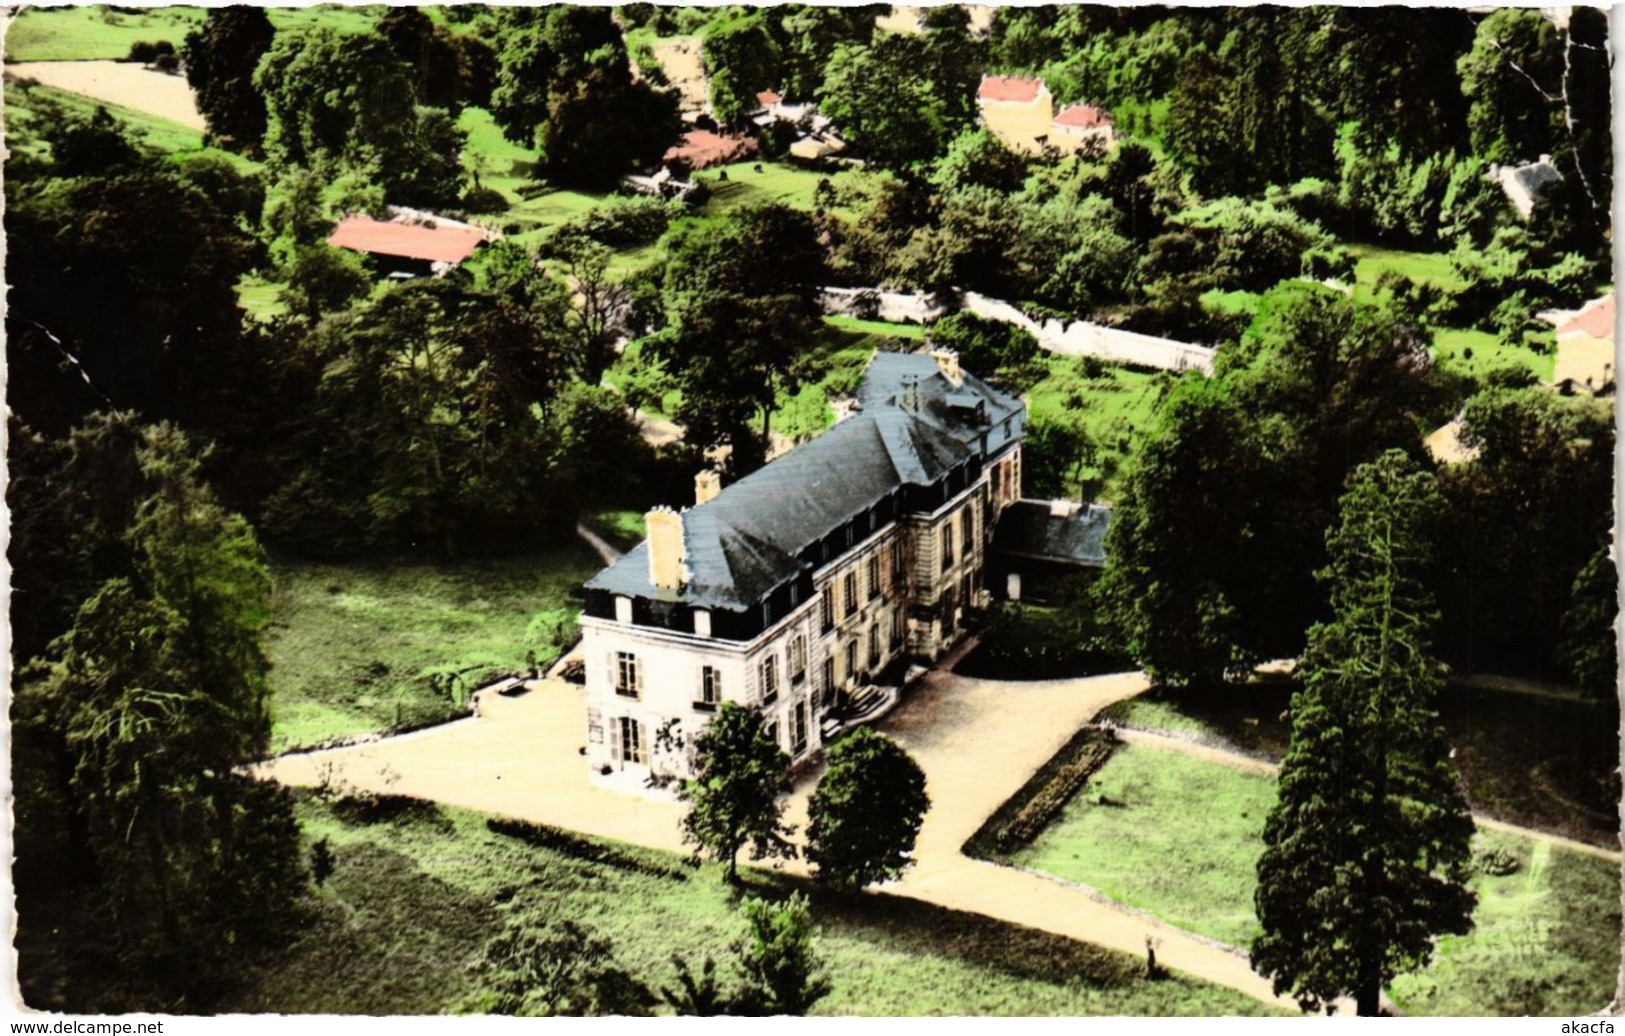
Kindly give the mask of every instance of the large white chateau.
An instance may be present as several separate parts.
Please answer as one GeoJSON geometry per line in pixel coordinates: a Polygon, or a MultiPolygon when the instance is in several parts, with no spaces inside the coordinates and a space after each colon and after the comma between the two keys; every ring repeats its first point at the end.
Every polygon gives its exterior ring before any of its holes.
{"type": "Polygon", "coordinates": [[[1025,405],[963,372],[951,351],[928,355],[877,353],[866,371],[853,412],[826,432],[725,489],[712,472],[700,474],[693,508],[648,512],[646,541],[586,583],[582,627],[587,695],[587,755],[593,774],[663,778],[690,775],[694,738],[724,700],[760,708],[771,734],[796,763],[820,749],[822,722],[887,671],[898,672],[905,661],[932,661],[958,637],[966,609],[981,603],[987,550],[998,517],[1019,495],[1025,405]]]}

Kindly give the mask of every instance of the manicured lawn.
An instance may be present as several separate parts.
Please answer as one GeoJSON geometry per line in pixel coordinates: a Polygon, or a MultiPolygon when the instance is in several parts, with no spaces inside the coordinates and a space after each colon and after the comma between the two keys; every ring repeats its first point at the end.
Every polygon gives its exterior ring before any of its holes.
{"type": "MultiPolygon", "coordinates": [[[[806,211],[815,210],[814,193],[819,181],[827,178],[838,193],[868,174],[854,170],[843,170],[835,173],[799,168],[786,164],[751,160],[707,169],[695,174],[693,179],[706,185],[711,190],[711,199],[706,207],[708,214],[722,214],[737,208],[775,203],[806,211]],[[721,172],[727,172],[727,181],[720,180],[721,172]]],[[[854,214],[836,205],[831,211],[849,217],[854,214]]]]}
{"type": "Polygon", "coordinates": [[[1524,367],[1544,384],[1553,381],[1555,366],[1555,352],[1539,352],[1520,346],[1504,344],[1493,334],[1475,330],[1441,329],[1435,333],[1433,351],[1436,361],[1445,368],[1477,378],[1494,369],[1509,367],[1524,367]]]}
{"type": "Polygon", "coordinates": [[[1014,857],[1015,863],[1095,888],[1115,900],[1148,911],[1174,925],[1244,948],[1258,931],[1252,908],[1253,870],[1261,845],[1264,819],[1274,800],[1274,783],[1268,779],[1167,752],[1123,745],[1043,834],[1014,857]],[[1101,795],[1120,806],[1097,804],[1101,795]]]}
{"type": "Polygon", "coordinates": [[[267,648],[272,664],[273,751],[314,745],[329,739],[466,714],[466,694],[491,678],[528,669],[527,652],[534,652],[537,664],[545,666],[573,634],[579,585],[601,567],[597,557],[580,545],[570,544],[547,553],[500,559],[431,564],[334,564],[282,561],[273,564],[274,588],[267,648]]]}
{"type": "Polygon", "coordinates": [[[1389,992],[1402,1011],[1423,1016],[1588,1014],[1604,1007],[1612,997],[1620,952],[1619,868],[1606,862],[1540,843],[1495,833],[1480,834],[1481,844],[1508,852],[1520,862],[1518,870],[1503,877],[1482,877],[1478,884],[1477,931],[1467,936],[1442,936],[1432,965],[1422,972],[1397,978],[1389,992]]]}
{"type": "Polygon", "coordinates": [[[914,324],[902,324],[876,320],[865,320],[853,317],[834,315],[827,315],[823,318],[826,325],[848,331],[859,332],[913,341],[923,341],[928,330],[924,325],[914,324]]]}
{"type": "MultiPolygon", "coordinates": [[[[1614,701],[1590,702],[1449,684],[1439,700],[1440,713],[1472,808],[1483,815],[1612,848],[1618,844],[1618,710],[1614,701]]],[[[1278,763],[1291,737],[1287,717],[1293,683],[1277,680],[1211,689],[1158,690],[1116,703],[1104,715],[1120,724],[1190,737],[1204,744],[1278,763]]]]}
{"type": "MultiPolygon", "coordinates": [[[[1258,929],[1252,908],[1263,822],[1274,800],[1274,782],[1266,777],[1170,753],[1125,745],[1036,841],[1017,855],[1014,862],[1083,884],[1181,927],[1245,948],[1258,929]],[[1121,806],[1099,804],[1101,794],[1121,806]]],[[[1510,852],[1521,864],[1511,875],[1474,877],[1479,902],[1472,934],[1441,938],[1435,960],[1426,970],[1395,982],[1392,996],[1407,1013],[1435,1015],[1571,1014],[1595,1011],[1610,998],[1619,961],[1619,869],[1614,863],[1521,838],[1485,831],[1474,845],[1510,852]]]]}
{"type": "Polygon", "coordinates": [[[1148,432],[1162,396],[1175,375],[1106,364],[1092,365],[1081,359],[1044,354],[1036,359],[1046,373],[1027,392],[1030,422],[1050,421],[1081,426],[1096,449],[1094,462],[1083,474],[1095,491],[1084,494],[1095,501],[1111,502],[1120,490],[1131,459],[1148,432]]]}
{"type": "Polygon", "coordinates": [[[1465,283],[1451,266],[1448,253],[1430,253],[1405,251],[1364,244],[1346,244],[1345,248],[1356,257],[1355,278],[1355,298],[1360,301],[1371,301],[1375,296],[1375,283],[1384,272],[1394,271],[1418,283],[1432,284],[1448,293],[1464,287],[1465,283]]]}
{"type": "MultiPolygon", "coordinates": [[[[367,823],[309,795],[299,807],[306,841],[327,837],[337,863],[294,944],[271,952],[243,974],[243,988],[218,1008],[224,1012],[431,1014],[454,1010],[478,989],[480,974],[469,969],[509,918],[569,918],[612,940],[616,961],[652,985],[673,984],[672,953],[683,956],[697,970],[705,955],[716,957],[724,981],[734,981],[729,946],[741,931],[736,902],[714,863],[690,870],[670,854],[618,846],[619,866],[586,862],[551,848],[533,848],[487,830],[481,814],[424,805],[367,823]]],[[[1144,981],[1138,959],[991,920],[879,895],[846,901],[814,894],[814,914],[833,992],[813,1009],[822,1015],[1219,1015],[1267,1013],[1263,1005],[1239,994],[1190,980],[1144,981]]],[[[796,886],[788,880],[751,872],[751,893],[780,896],[796,886]]]]}

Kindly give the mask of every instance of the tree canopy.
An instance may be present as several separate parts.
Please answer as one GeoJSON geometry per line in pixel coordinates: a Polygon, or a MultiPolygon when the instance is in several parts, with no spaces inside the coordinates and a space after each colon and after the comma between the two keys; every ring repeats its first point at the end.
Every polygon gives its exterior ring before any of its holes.
{"type": "Polygon", "coordinates": [[[828,769],[810,800],[807,856],[819,881],[851,890],[899,877],[913,863],[912,850],[930,801],[925,789],[925,775],[909,754],[893,741],[865,726],[845,734],[828,749],[828,769]]]}
{"type": "Polygon", "coordinates": [[[496,85],[491,98],[491,114],[510,141],[535,147],[549,179],[563,185],[604,189],[637,166],[655,163],[680,133],[675,96],[633,78],[625,44],[608,8],[555,5],[547,8],[504,8],[496,85]]]}
{"type": "Polygon", "coordinates": [[[1394,976],[1426,964],[1439,934],[1468,932],[1475,898],[1466,883],[1473,827],[1435,703],[1441,683],[1439,665],[1430,652],[1430,628],[1437,615],[1426,583],[1431,541],[1444,504],[1433,477],[1395,450],[1355,470],[1341,502],[1339,524],[1329,537],[1330,564],[1322,573],[1331,598],[1332,619],[1313,628],[1299,670],[1302,687],[1292,700],[1292,739],[1278,778],[1277,802],[1267,819],[1255,901],[1262,930],[1251,947],[1253,966],[1309,1008],[1352,993],[1363,1016],[1378,1013],[1380,991],[1394,976]]]}
{"type": "Polygon", "coordinates": [[[694,740],[697,756],[693,778],[683,781],[678,794],[691,806],[682,823],[685,841],[727,863],[727,880],[737,882],[737,856],[748,842],[754,859],[793,857],[795,850],[786,837],[791,833],[782,818],[784,807],[779,798],[789,791],[788,756],[768,737],[759,712],[724,701],[708,726],[694,740]]]}

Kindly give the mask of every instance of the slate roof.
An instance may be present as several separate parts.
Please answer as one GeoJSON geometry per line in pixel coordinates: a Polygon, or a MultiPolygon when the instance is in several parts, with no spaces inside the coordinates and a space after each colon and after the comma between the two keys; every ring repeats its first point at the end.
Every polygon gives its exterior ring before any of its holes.
{"type": "Polygon", "coordinates": [[[1098,505],[1081,508],[1074,514],[1055,514],[1050,504],[1042,501],[1020,500],[1006,507],[996,527],[993,543],[994,550],[1008,554],[1086,566],[1102,566],[1105,560],[1104,538],[1110,519],[1110,508],[1098,505]]]}
{"type": "Polygon", "coordinates": [[[382,222],[363,215],[351,215],[342,220],[327,239],[329,245],[374,254],[390,255],[434,262],[460,263],[490,237],[487,232],[474,228],[461,228],[446,226],[426,226],[403,222],[382,222]]]}
{"type": "Polygon", "coordinates": [[[638,546],[586,583],[586,589],[737,611],[752,606],[776,587],[802,573],[800,554],[904,485],[930,486],[973,455],[991,457],[1020,435],[1019,427],[1003,430],[1005,420],[1022,411],[1023,404],[967,374],[956,390],[929,356],[876,353],[857,394],[862,410],[725,489],[712,500],[683,512],[683,536],[689,580],[680,590],[657,590],[650,584],[647,543],[638,546]],[[918,409],[912,413],[898,405],[906,379],[918,378],[918,409]],[[981,409],[963,404],[974,399],[981,409]]]}

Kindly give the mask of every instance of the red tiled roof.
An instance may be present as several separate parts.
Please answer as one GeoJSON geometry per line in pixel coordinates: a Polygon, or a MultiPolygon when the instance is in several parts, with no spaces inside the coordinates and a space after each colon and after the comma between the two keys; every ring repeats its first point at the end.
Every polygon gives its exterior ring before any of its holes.
{"type": "Polygon", "coordinates": [[[1063,108],[1054,118],[1054,123],[1058,125],[1088,129],[1111,125],[1113,121],[1112,116],[1103,109],[1092,105],[1078,104],[1063,108]]]}
{"type": "Polygon", "coordinates": [[[1571,319],[1557,330],[1558,335],[1580,333],[1592,338],[1602,340],[1613,340],[1615,328],[1615,293],[1610,293],[1599,300],[1595,300],[1583,308],[1571,319]]]}
{"type": "Polygon", "coordinates": [[[681,143],[668,149],[663,157],[665,161],[682,160],[694,169],[740,160],[758,154],[759,148],[755,139],[739,136],[725,136],[703,130],[693,130],[684,134],[681,143]]]}
{"type": "Polygon", "coordinates": [[[1026,103],[1036,99],[1043,84],[1041,80],[1037,79],[991,76],[983,76],[978,94],[979,100],[1026,103]]]}
{"type": "Polygon", "coordinates": [[[487,237],[485,232],[471,228],[431,227],[407,223],[381,222],[363,215],[352,215],[341,221],[326,241],[330,245],[368,253],[403,257],[434,262],[458,263],[468,258],[487,237]]]}
{"type": "Polygon", "coordinates": [[[758,92],[757,97],[758,103],[764,108],[770,107],[779,103],[782,99],[782,95],[772,90],[758,92]]]}

